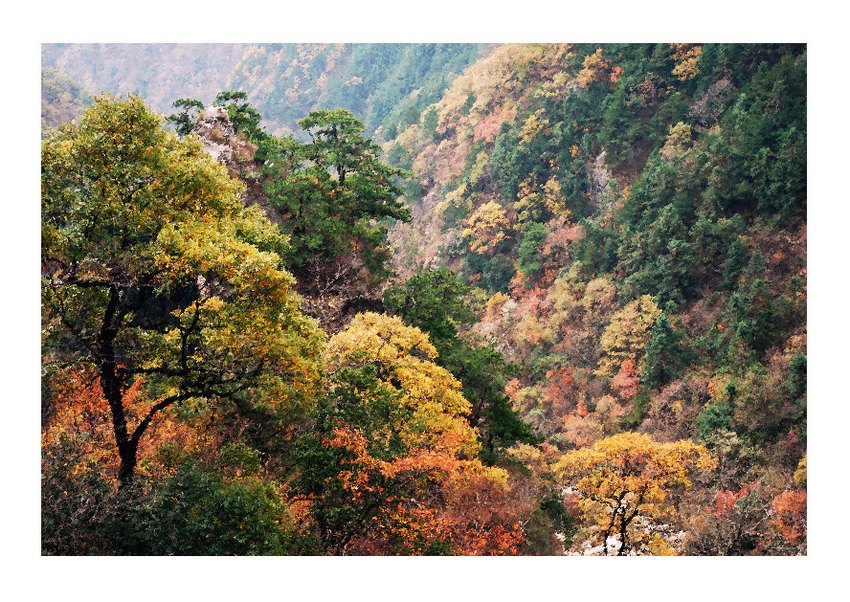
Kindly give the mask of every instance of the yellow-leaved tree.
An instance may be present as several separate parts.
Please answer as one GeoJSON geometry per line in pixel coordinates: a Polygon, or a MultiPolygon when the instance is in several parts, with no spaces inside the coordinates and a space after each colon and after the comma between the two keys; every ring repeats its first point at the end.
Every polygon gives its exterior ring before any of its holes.
{"type": "Polygon", "coordinates": [[[469,238],[469,248],[472,253],[486,254],[492,252],[510,235],[511,223],[508,215],[504,208],[495,201],[490,201],[481,205],[467,220],[467,227],[462,231],[463,236],[469,238]]]}
{"type": "Polygon", "coordinates": [[[653,326],[660,315],[661,311],[650,295],[644,295],[627,304],[624,308],[613,315],[610,323],[602,335],[601,344],[603,355],[600,359],[597,374],[601,376],[613,377],[617,372],[625,360],[631,360],[638,366],[638,357],[643,351],[653,326]]]}
{"type": "Polygon", "coordinates": [[[672,56],[676,63],[672,71],[673,75],[683,82],[695,78],[699,73],[699,59],[702,49],[701,45],[678,43],[669,44],[672,56]]]}
{"type": "Polygon", "coordinates": [[[595,523],[595,534],[606,555],[614,548],[618,555],[636,554],[673,554],[672,550],[664,538],[665,527],[675,520],[673,497],[692,486],[691,478],[696,472],[715,469],[716,463],[705,447],[686,440],[660,444],[645,434],[626,432],[600,440],[588,448],[569,452],[562,456],[555,466],[555,472],[564,484],[573,488],[580,497],[579,504],[585,515],[595,523]]]}
{"type": "Polygon", "coordinates": [[[70,123],[44,141],[42,151],[42,245],[43,365],[48,375],[68,369],[94,375],[110,414],[114,448],[120,460],[117,476],[121,488],[130,484],[135,472],[140,442],[162,416],[187,403],[252,412],[262,409],[292,421],[311,404],[319,372],[318,358],[323,338],[314,321],[302,314],[292,275],[284,269],[282,257],[288,241],[258,207],[246,208],[240,198],[242,185],[204,151],[198,140],[181,140],[163,129],[162,117],[148,110],[138,97],[120,100],[108,96],[97,99],[78,124],[70,123]]]}

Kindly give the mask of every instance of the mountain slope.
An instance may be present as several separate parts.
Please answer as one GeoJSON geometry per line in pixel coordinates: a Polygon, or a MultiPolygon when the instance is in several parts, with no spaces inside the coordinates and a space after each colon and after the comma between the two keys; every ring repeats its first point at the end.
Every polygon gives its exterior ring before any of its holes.
{"type": "MultiPolygon", "coordinates": [[[[482,290],[482,317],[476,329],[522,367],[507,387],[516,408],[547,443],[561,450],[581,448],[626,429],[642,430],[661,440],[693,438],[727,460],[713,487],[739,492],[746,504],[796,487],[791,475],[805,456],[806,416],[806,50],[800,45],[514,45],[499,47],[456,79],[441,100],[424,109],[422,119],[384,144],[387,155],[416,173],[422,193],[412,195],[414,222],[395,226],[396,270],[405,278],[421,267],[449,266],[482,290]]],[[[708,521],[687,544],[706,553],[743,553],[764,546],[787,545],[765,540],[732,552],[713,549],[716,524],[708,521]]]]}
{"type": "Polygon", "coordinates": [[[207,104],[223,89],[242,89],[264,116],[264,125],[271,131],[298,132],[297,122],[314,108],[348,108],[363,118],[368,133],[372,134],[382,125],[392,131],[418,121],[421,108],[439,98],[450,81],[486,49],[484,45],[460,44],[51,44],[42,46],[43,67],[60,71],[93,93],[140,94],[156,111],[171,113],[171,103],[178,98],[196,98],[207,104]]]}

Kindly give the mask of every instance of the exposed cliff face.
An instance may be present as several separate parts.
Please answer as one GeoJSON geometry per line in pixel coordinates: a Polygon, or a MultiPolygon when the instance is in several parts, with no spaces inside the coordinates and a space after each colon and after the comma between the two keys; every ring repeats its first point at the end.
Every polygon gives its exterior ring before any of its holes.
{"type": "Polygon", "coordinates": [[[236,134],[226,109],[220,107],[210,107],[200,114],[192,132],[201,139],[205,150],[219,162],[227,166],[234,176],[238,174],[240,166],[245,164],[247,160],[253,157],[255,147],[236,134]]]}
{"type": "Polygon", "coordinates": [[[280,214],[270,206],[263,184],[261,171],[254,161],[256,146],[234,130],[227,112],[224,108],[215,106],[206,109],[200,114],[192,132],[203,144],[206,151],[219,162],[226,166],[231,177],[240,179],[246,187],[243,197],[244,202],[249,205],[259,204],[273,221],[280,222],[280,214]]]}
{"type": "Polygon", "coordinates": [[[399,279],[404,280],[410,277],[419,269],[427,269],[448,265],[448,260],[443,251],[457,242],[459,235],[457,230],[445,229],[442,212],[438,207],[443,199],[444,192],[437,186],[429,186],[422,197],[414,201],[411,208],[412,219],[410,223],[397,222],[388,235],[393,249],[393,269],[399,279]]]}

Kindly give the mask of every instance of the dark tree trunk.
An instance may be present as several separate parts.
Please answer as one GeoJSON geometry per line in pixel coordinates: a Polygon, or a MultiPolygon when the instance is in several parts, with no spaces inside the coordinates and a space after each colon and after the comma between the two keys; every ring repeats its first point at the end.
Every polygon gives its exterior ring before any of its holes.
{"type": "Polygon", "coordinates": [[[132,481],[137,460],[137,445],[131,442],[126,445],[119,447],[119,453],[121,460],[118,476],[119,486],[120,490],[130,485],[132,481]]]}
{"type": "Polygon", "coordinates": [[[130,437],[127,426],[126,413],[123,404],[123,378],[118,374],[115,355],[114,340],[118,330],[117,322],[121,319],[117,314],[120,301],[120,293],[114,285],[110,290],[110,298],[105,312],[102,326],[98,338],[100,369],[100,383],[111,412],[113,431],[121,462],[118,475],[119,489],[123,489],[131,483],[136,464],[137,443],[130,437]]]}

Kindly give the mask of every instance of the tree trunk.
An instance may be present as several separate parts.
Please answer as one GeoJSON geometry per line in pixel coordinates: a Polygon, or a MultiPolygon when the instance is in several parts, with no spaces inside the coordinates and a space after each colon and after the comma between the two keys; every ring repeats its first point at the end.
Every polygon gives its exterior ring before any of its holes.
{"type": "MultiPolygon", "coordinates": [[[[101,388],[109,406],[112,420],[113,431],[121,462],[118,475],[119,489],[123,489],[131,483],[136,463],[137,443],[131,439],[127,428],[126,415],[123,403],[122,380],[117,371],[115,356],[114,340],[118,330],[115,323],[120,297],[118,289],[113,286],[110,290],[110,299],[106,309],[102,326],[98,338],[100,366],[100,380],[101,388]]],[[[120,322],[120,315],[116,318],[120,322]]]]}
{"type": "Polygon", "coordinates": [[[137,444],[129,442],[125,445],[119,446],[119,453],[121,460],[118,476],[119,485],[119,489],[124,489],[132,483],[135,468],[137,461],[137,444]]]}

